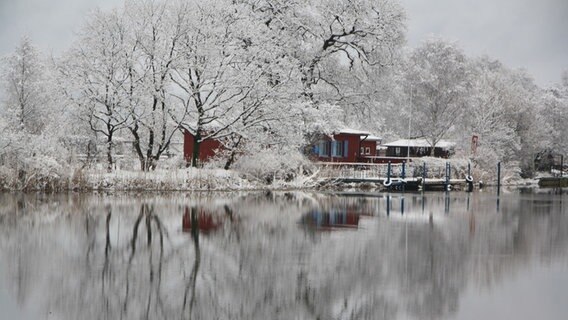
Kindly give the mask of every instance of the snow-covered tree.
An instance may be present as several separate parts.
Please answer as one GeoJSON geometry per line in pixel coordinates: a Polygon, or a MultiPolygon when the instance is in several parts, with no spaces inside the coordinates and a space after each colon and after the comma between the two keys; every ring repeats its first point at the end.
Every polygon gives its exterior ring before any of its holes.
{"type": "Polygon", "coordinates": [[[37,134],[41,132],[45,126],[47,121],[46,115],[50,112],[46,110],[49,103],[49,97],[46,89],[48,81],[46,74],[46,68],[41,54],[28,37],[24,36],[21,40],[14,53],[3,59],[2,78],[4,85],[5,109],[2,115],[7,118],[10,126],[17,131],[24,131],[28,133],[37,134]]]}
{"type": "Polygon", "coordinates": [[[564,155],[568,154],[568,129],[565,124],[568,123],[568,71],[564,75],[563,83],[551,87],[543,91],[543,116],[546,120],[548,134],[551,144],[550,146],[553,152],[559,153],[564,155]]]}
{"type": "Polygon", "coordinates": [[[155,169],[162,154],[167,151],[175,134],[180,134],[180,123],[185,120],[186,112],[171,95],[172,85],[171,76],[176,63],[180,58],[182,37],[189,32],[187,20],[189,20],[187,7],[185,3],[169,1],[130,1],[125,4],[124,12],[127,25],[136,50],[135,55],[130,57],[130,62],[129,72],[135,85],[129,92],[131,103],[130,115],[134,120],[129,124],[128,129],[134,139],[133,144],[143,170],[155,169]]]}
{"type": "Polygon", "coordinates": [[[534,174],[535,166],[535,155],[545,149],[550,148],[550,141],[547,130],[548,125],[541,102],[542,90],[534,83],[534,79],[524,70],[516,70],[513,74],[515,92],[512,97],[512,105],[516,106],[515,111],[511,115],[516,123],[516,131],[519,141],[520,149],[516,154],[521,171],[521,175],[525,177],[530,177],[534,174]]]}
{"type": "MultiPolygon", "coordinates": [[[[181,93],[171,93],[178,98],[189,113],[189,117],[180,121],[185,129],[192,133],[194,146],[191,165],[196,166],[199,158],[200,142],[206,139],[219,139],[226,138],[227,147],[233,150],[237,149],[248,129],[268,121],[271,116],[264,104],[286,80],[271,67],[280,62],[279,57],[275,56],[271,40],[259,30],[258,23],[251,18],[247,7],[227,1],[218,1],[204,8],[196,3],[187,8],[189,19],[188,32],[181,37],[179,49],[180,58],[173,71],[171,78],[181,93]]],[[[230,158],[235,157],[233,152],[230,158]]]]}
{"type": "Polygon", "coordinates": [[[172,84],[170,77],[178,56],[178,48],[181,35],[188,33],[185,5],[166,1],[127,1],[122,8],[109,12],[97,12],[90,17],[83,31],[81,38],[74,47],[60,69],[63,77],[62,87],[68,97],[80,110],[79,114],[94,132],[103,136],[107,145],[107,159],[109,171],[113,163],[113,141],[120,132],[127,131],[132,138],[132,145],[142,170],[154,169],[161,155],[168,149],[174,134],[179,133],[179,123],[185,119],[185,112],[176,107],[180,104],[170,95],[172,84]]]}
{"type": "Polygon", "coordinates": [[[122,15],[116,11],[108,13],[96,11],[89,18],[87,23],[81,33],[81,37],[59,64],[60,89],[72,105],[78,109],[75,113],[90,129],[96,135],[101,135],[105,138],[107,163],[108,171],[112,170],[114,162],[113,155],[113,148],[115,139],[119,132],[127,126],[131,120],[128,112],[130,105],[128,94],[132,80],[127,67],[127,55],[132,49],[128,47],[126,31],[122,15]]]}
{"type": "Polygon", "coordinates": [[[52,79],[52,70],[46,60],[27,37],[23,37],[15,52],[2,60],[2,89],[5,100],[0,103],[0,135],[0,163],[3,167],[3,181],[13,188],[20,189],[55,188],[64,172],[66,151],[59,142],[62,132],[59,128],[65,120],[65,114],[59,106],[52,79]]]}
{"type": "Polygon", "coordinates": [[[304,1],[287,1],[243,0],[251,6],[280,44],[285,54],[295,60],[298,68],[298,79],[301,83],[299,90],[301,95],[314,102],[325,101],[342,95],[341,85],[342,79],[336,76],[338,70],[353,68],[358,64],[387,66],[397,53],[404,40],[405,22],[405,13],[396,0],[357,0],[348,2],[339,0],[327,1],[316,0],[304,1]]]}
{"type": "Polygon", "coordinates": [[[456,132],[455,136],[459,136],[466,154],[470,154],[470,142],[473,135],[478,136],[478,149],[475,155],[470,155],[483,166],[493,166],[499,161],[508,161],[515,160],[516,153],[520,148],[520,143],[516,130],[517,123],[512,115],[518,110],[515,104],[516,95],[520,93],[516,84],[513,72],[503,66],[500,62],[484,57],[472,62],[472,84],[470,89],[467,93],[467,108],[458,123],[461,129],[456,132]]]}
{"type": "Polygon", "coordinates": [[[276,104],[268,106],[269,112],[275,117],[263,122],[263,126],[255,126],[246,131],[247,137],[254,143],[247,143],[243,149],[239,150],[240,156],[234,166],[243,172],[250,173],[269,182],[279,179],[289,180],[309,172],[310,163],[305,156],[311,150],[306,150],[316,141],[320,139],[322,134],[330,135],[335,131],[343,128],[343,111],[341,107],[321,102],[316,110],[310,102],[284,104],[276,104]],[[265,164],[259,167],[258,163],[265,164]]]}
{"type": "Polygon", "coordinates": [[[434,147],[453,127],[463,114],[465,105],[464,98],[469,87],[468,63],[467,58],[462,51],[456,44],[439,39],[429,39],[413,51],[409,59],[406,75],[408,84],[412,93],[413,117],[413,126],[418,134],[426,139],[434,147]]]}

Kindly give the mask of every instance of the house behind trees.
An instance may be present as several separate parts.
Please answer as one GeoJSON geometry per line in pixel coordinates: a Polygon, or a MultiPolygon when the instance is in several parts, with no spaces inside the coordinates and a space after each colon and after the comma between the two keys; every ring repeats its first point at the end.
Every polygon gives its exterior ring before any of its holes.
{"type": "MultiPolygon", "coordinates": [[[[199,143],[199,151],[198,162],[202,163],[206,162],[215,156],[223,148],[222,144],[219,140],[215,139],[205,139],[199,143]]],[[[191,163],[193,155],[194,149],[194,136],[188,130],[184,130],[184,143],[183,150],[184,158],[187,163],[191,163]]]]}

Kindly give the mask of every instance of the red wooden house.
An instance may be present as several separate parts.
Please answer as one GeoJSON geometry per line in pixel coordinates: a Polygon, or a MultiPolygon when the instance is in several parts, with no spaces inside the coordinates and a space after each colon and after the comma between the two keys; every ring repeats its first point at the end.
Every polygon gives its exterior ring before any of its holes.
{"type": "MultiPolygon", "coordinates": [[[[199,162],[202,163],[207,161],[211,158],[215,156],[218,151],[222,149],[222,145],[220,141],[215,139],[206,139],[200,142],[199,151],[199,162]]],[[[194,144],[194,135],[187,130],[184,130],[184,158],[187,162],[191,162],[193,156],[194,144]]]]}

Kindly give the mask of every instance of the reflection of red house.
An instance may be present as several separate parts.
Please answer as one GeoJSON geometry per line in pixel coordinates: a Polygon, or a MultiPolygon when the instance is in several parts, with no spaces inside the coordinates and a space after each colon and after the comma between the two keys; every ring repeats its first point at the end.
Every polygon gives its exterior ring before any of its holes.
{"type": "Polygon", "coordinates": [[[359,214],[342,210],[323,212],[318,210],[314,210],[309,212],[302,216],[301,220],[301,224],[305,225],[311,228],[323,230],[330,230],[336,228],[357,228],[360,216],[359,214]]]}
{"type": "MultiPolygon", "coordinates": [[[[204,211],[200,209],[193,209],[198,210],[196,218],[197,224],[197,228],[202,232],[206,233],[214,230],[220,227],[221,223],[219,219],[215,219],[213,215],[204,211]]],[[[182,232],[192,232],[192,224],[191,209],[186,207],[183,217],[182,224],[182,232]]]]}
{"type": "MultiPolygon", "coordinates": [[[[216,155],[216,152],[222,148],[221,142],[215,139],[208,139],[201,141],[199,148],[199,162],[205,162],[216,155]]],[[[194,145],[194,135],[189,132],[188,130],[184,130],[184,158],[187,162],[191,161],[193,155],[194,145]]]]}

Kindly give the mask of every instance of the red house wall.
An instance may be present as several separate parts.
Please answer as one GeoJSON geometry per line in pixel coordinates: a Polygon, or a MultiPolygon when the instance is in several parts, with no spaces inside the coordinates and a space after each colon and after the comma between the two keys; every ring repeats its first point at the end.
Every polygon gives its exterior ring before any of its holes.
{"type": "Polygon", "coordinates": [[[376,149],[377,143],[378,142],[374,141],[363,140],[362,142],[361,140],[361,147],[366,148],[370,148],[370,153],[368,154],[364,154],[364,156],[376,156],[377,154],[376,152],[377,148],[376,149]]]}
{"type": "MultiPolygon", "coordinates": [[[[357,159],[359,155],[359,147],[360,137],[359,135],[343,134],[334,134],[334,140],[339,141],[348,141],[347,154],[342,157],[335,157],[337,156],[331,157],[332,156],[326,157],[322,156],[318,157],[318,161],[329,162],[349,162],[351,163],[358,162],[357,159]]],[[[332,140],[330,138],[326,138],[327,142],[332,140]]]]}
{"type": "MultiPolygon", "coordinates": [[[[211,158],[216,155],[216,150],[222,148],[221,144],[218,140],[212,139],[206,139],[200,143],[199,156],[199,162],[206,162],[211,158]]],[[[193,151],[194,147],[193,140],[194,137],[189,131],[185,130],[184,133],[184,156],[185,160],[189,162],[193,155],[193,151]]]]}

